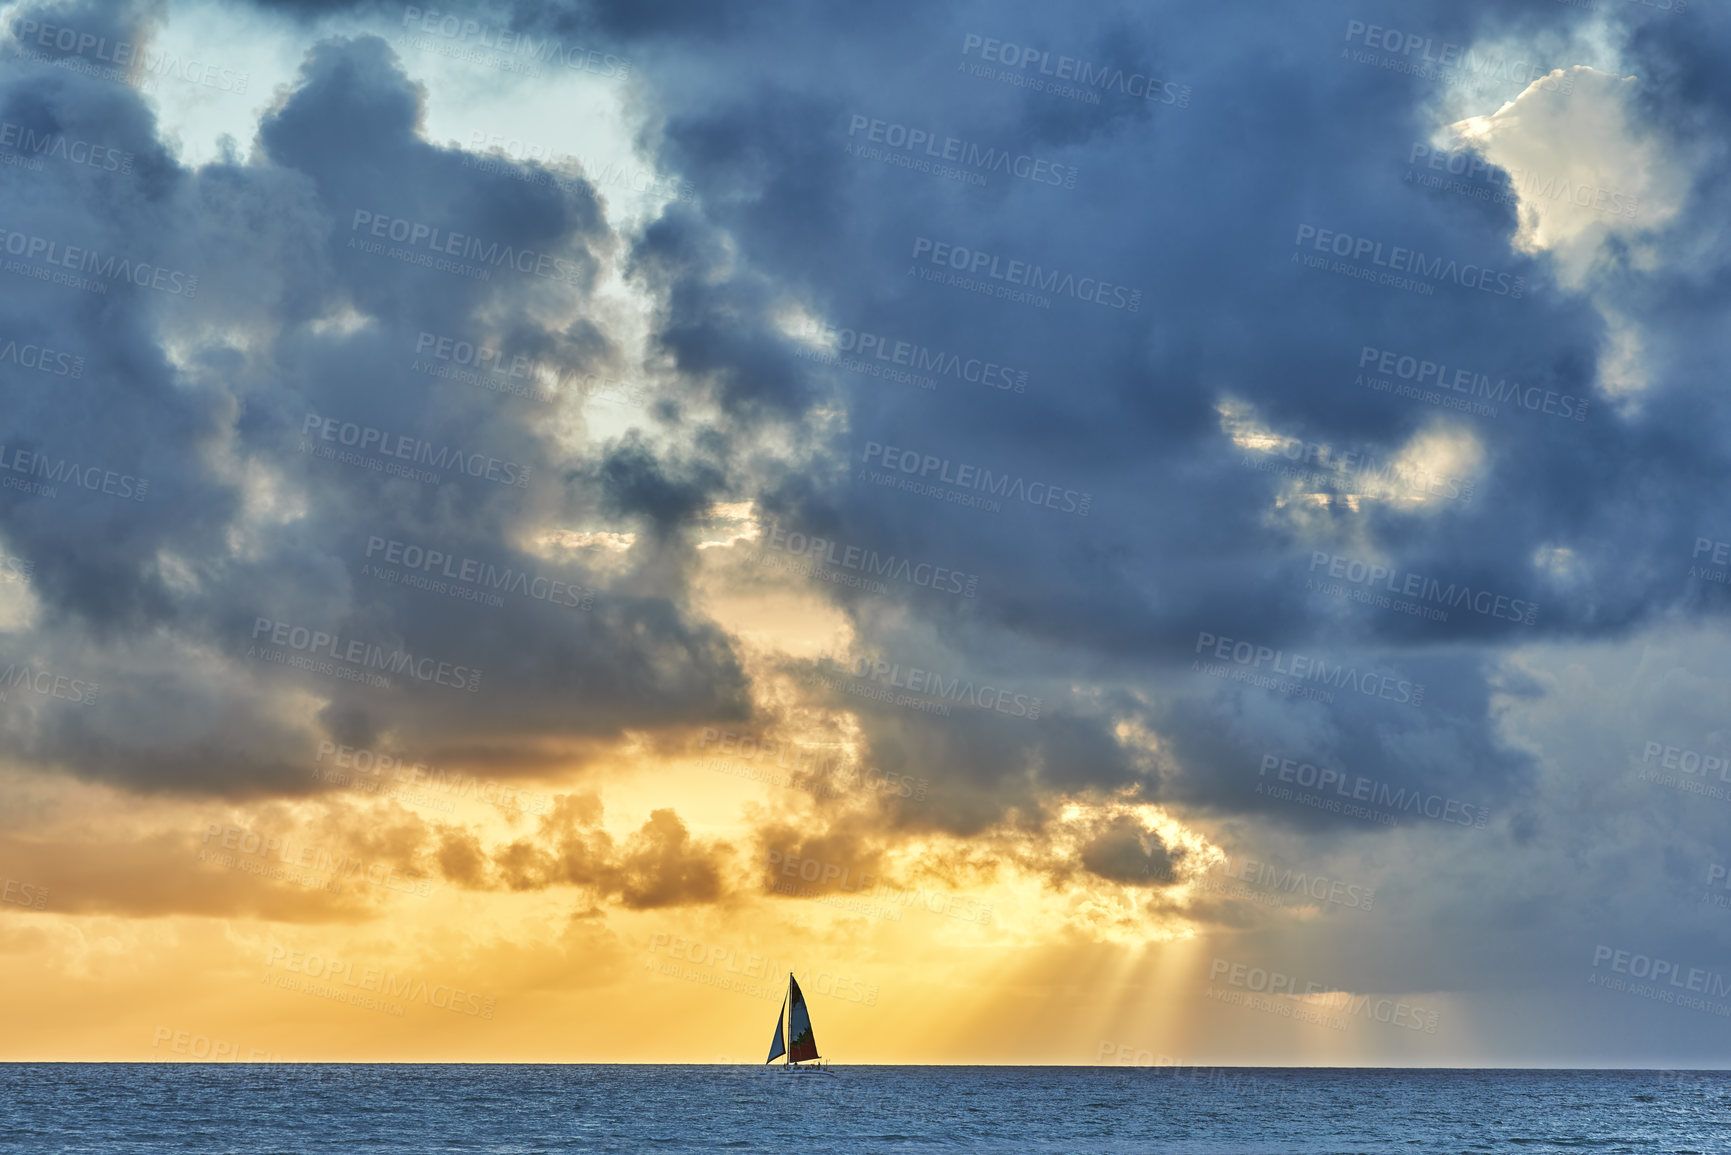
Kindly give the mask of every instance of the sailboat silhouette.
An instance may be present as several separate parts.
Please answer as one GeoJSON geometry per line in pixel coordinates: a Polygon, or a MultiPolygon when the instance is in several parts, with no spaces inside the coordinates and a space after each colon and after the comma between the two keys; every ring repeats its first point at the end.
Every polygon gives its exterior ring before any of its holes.
{"type": "Polygon", "coordinates": [[[803,994],[791,971],[789,972],[789,988],[782,1008],[778,1013],[775,1029],[766,1065],[781,1056],[785,1061],[779,1071],[791,1074],[829,1074],[819,1055],[808,1008],[803,994]]]}

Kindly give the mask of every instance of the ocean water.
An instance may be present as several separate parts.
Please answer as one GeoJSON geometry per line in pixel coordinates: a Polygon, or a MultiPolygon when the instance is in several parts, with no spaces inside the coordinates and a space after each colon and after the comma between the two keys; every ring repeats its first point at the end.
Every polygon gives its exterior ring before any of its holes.
{"type": "Polygon", "coordinates": [[[970,1150],[1005,1152],[1616,1152],[1731,1152],[1731,1073],[1021,1067],[842,1067],[826,1078],[786,1077],[751,1068],[703,1066],[96,1064],[0,1064],[0,1152],[486,1153],[767,1151],[794,1154],[970,1150]]]}

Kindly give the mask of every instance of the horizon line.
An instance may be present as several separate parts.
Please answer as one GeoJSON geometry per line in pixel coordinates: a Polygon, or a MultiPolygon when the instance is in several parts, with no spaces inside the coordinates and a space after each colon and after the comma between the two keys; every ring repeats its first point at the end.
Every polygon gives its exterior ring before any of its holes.
{"type": "MultiPolygon", "coordinates": [[[[1593,1071],[1671,1073],[1731,1073],[1731,1066],[1717,1067],[1635,1066],[1423,1066],[1312,1064],[1294,1066],[1217,1063],[1177,1064],[1050,1063],[989,1063],[983,1062],[925,1063],[848,1062],[839,1065],[849,1068],[884,1067],[965,1067],[1174,1071],[1207,1069],[1249,1071],[1440,1071],[1465,1072],[1531,1071],[1557,1073],[1593,1071]]],[[[627,1061],[414,1060],[230,1060],[145,1058],[140,1059],[0,1059],[0,1067],[96,1065],[162,1066],[166,1065],[276,1067],[329,1066],[547,1066],[687,1067],[694,1066],[764,1068],[774,1067],[773,1062],[754,1063],[748,1062],[729,1063],[694,1061],[631,1062],[627,1061]]]]}

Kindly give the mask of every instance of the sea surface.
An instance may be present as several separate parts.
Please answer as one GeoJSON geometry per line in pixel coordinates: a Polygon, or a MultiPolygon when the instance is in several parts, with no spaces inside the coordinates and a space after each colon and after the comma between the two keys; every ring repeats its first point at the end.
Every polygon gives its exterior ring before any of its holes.
{"type": "Polygon", "coordinates": [[[1344,1069],[1049,1067],[843,1067],[831,1077],[802,1077],[726,1066],[209,1064],[0,1064],[0,1152],[490,1153],[767,1151],[789,1155],[966,1150],[1005,1152],[1640,1152],[1731,1152],[1731,1073],[1344,1069]]]}

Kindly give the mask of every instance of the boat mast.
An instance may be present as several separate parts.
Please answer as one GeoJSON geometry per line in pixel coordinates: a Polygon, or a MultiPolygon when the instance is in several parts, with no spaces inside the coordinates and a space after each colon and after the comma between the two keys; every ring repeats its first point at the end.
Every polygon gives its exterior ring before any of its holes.
{"type": "Polygon", "coordinates": [[[788,1017],[784,1025],[784,1038],[788,1039],[788,1048],[784,1056],[784,1067],[791,1064],[791,1039],[787,1032],[791,1023],[792,1004],[791,1002],[793,973],[790,969],[789,976],[790,981],[787,995],[784,1001],[787,1008],[788,1017]]]}

